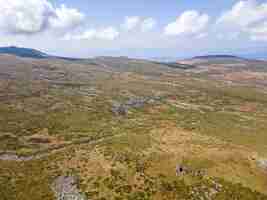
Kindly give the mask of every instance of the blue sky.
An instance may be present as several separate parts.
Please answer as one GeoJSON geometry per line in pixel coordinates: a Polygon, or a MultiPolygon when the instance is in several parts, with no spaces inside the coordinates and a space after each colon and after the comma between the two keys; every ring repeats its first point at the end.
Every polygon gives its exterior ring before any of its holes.
{"type": "Polygon", "coordinates": [[[136,0],[132,1],[120,0],[112,0],[114,1],[106,0],[101,0],[93,1],[85,0],[58,0],[56,1],[51,1],[59,5],[63,3],[80,9],[94,17],[101,18],[112,17],[111,20],[116,19],[120,20],[120,18],[129,15],[134,15],[149,16],[160,17],[163,19],[168,20],[168,17],[176,17],[178,13],[181,13],[186,10],[195,9],[210,13],[211,14],[216,15],[224,9],[230,8],[237,0],[224,0],[226,1],[218,0],[170,0],[166,1],[162,0],[136,0]],[[114,12],[116,13],[114,16],[114,12]]]}
{"type": "Polygon", "coordinates": [[[206,54],[225,53],[250,56],[261,56],[267,47],[267,1],[259,0],[193,0],[137,0],[133,1],[117,0],[37,0],[0,0],[0,24],[0,46],[13,45],[34,48],[53,54],[76,57],[90,57],[102,55],[138,57],[150,58],[155,57],[175,57],[180,58],[206,54]]]}

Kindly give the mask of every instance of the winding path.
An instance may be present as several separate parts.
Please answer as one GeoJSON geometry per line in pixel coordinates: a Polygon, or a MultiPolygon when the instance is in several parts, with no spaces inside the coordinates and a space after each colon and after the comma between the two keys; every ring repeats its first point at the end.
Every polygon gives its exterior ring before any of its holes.
{"type": "Polygon", "coordinates": [[[112,139],[118,137],[120,137],[125,134],[118,134],[116,135],[103,137],[99,139],[95,140],[89,139],[88,138],[79,140],[77,141],[73,141],[72,143],[66,144],[62,144],[55,147],[51,147],[46,149],[41,150],[32,154],[33,155],[24,156],[20,156],[18,155],[14,152],[8,152],[0,154],[0,161],[14,161],[21,162],[34,160],[43,158],[48,156],[54,153],[56,153],[65,149],[69,147],[83,144],[87,144],[92,145],[102,142],[106,140],[112,139]]]}

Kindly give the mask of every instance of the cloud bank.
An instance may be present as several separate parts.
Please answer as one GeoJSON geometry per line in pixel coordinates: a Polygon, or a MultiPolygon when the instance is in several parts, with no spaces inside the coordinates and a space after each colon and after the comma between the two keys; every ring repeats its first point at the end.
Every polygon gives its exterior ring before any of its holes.
{"type": "Polygon", "coordinates": [[[95,29],[90,29],[85,31],[81,33],[68,33],[64,36],[63,40],[90,40],[95,39],[110,40],[114,40],[119,36],[119,32],[114,28],[112,27],[108,27],[106,28],[97,30],[95,29]]]}
{"type": "Polygon", "coordinates": [[[246,1],[240,1],[235,4],[230,10],[224,12],[217,20],[216,25],[226,30],[231,31],[239,32],[248,35],[250,39],[255,40],[267,40],[267,3],[260,3],[254,0],[248,0],[246,1]]]}
{"type": "Polygon", "coordinates": [[[7,33],[18,34],[32,34],[40,32],[49,29],[58,29],[56,28],[64,29],[68,29],[73,28],[81,23],[85,15],[73,8],[69,8],[64,5],[58,8],[55,7],[47,0],[0,0],[0,30],[7,33]]]}
{"type": "Polygon", "coordinates": [[[197,11],[193,10],[189,10],[191,11],[186,11],[179,16],[176,20],[176,21],[170,23],[165,27],[164,32],[167,35],[177,35],[186,34],[184,35],[192,34],[196,34],[201,32],[204,31],[208,24],[209,20],[209,16],[206,14],[202,14],[197,11]]]}
{"type": "MultiPolygon", "coordinates": [[[[86,15],[77,9],[68,7],[63,4],[57,7],[47,0],[0,0],[0,31],[9,34],[34,34],[49,30],[64,32],[64,40],[71,40],[98,39],[109,40],[113,40],[122,35],[131,34],[134,38],[136,32],[144,33],[152,31],[157,26],[157,20],[151,17],[131,16],[126,16],[122,24],[117,28],[111,25],[105,28],[94,28],[88,29],[81,26],[85,21],[86,15]],[[81,27],[79,33],[75,32],[75,27],[81,27]]],[[[225,11],[215,19],[215,23],[211,24],[211,18],[208,14],[195,10],[189,10],[185,11],[178,16],[175,21],[167,23],[161,32],[166,36],[182,36],[191,37],[197,39],[202,39],[207,37],[213,27],[213,32],[220,40],[224,39],[235,40],[240,34],[247,35],[250,40],[255,41],[267,41],[267,3],[260,3],[255,0],[243,0],[234,4],[230,9],[225,11]]]]}
{"type": "Polygon", "coordinates": [[[123,29],[127,31],[140,30],[144,32],[150,31],[151,30],[155,27],[157,23],[155,19],[151,17],[145,18],[143,18],[139,16],[127,16],[126,18],[125,16],[124,23],[121,25],[122,29],[123,29]]]}

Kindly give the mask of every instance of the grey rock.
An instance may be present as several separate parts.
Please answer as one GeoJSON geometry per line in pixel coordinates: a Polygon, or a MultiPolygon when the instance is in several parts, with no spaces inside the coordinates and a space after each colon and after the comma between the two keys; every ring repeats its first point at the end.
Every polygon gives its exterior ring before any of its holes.
{"type": "Polygon", "coordinates": [[[267,170],[267,159],[261,159],[257,161],[259,162],[258,163],[259,167],[260,167],[267,170]]]}
{"type": "Polygon", "coordinates": [[[185,166],[181,165],[177,165],[176,168],[176,176],[181,176],[186,174],[189,173],[189,169],[185,166]]]}
{"type": "Polygon", "coordinates": [[[73,176],[60,176],[53,182],[52,187],[56,197],[56,200],[74,200],[72,199],[79,200],[86,200],[86,199],[85,195],[81,194],[77,186],[77,181],[79,180],[73,176]]]}
{"type": "Polygon", "coordinates": [[[133,108],[136,109],[141,108],[145,106],[145,104],[153,104],[160,100],[162,98],[158,97],[150,97],[142,98],[144,97],[141,97],[137,98],[132,98],[127,101],[124,103],[119,103],[117,102],[113,103],[111,111],[116,115],[127,115],[129,109],[133,108]]]}
{"type": "Polygon", "coordinates": [[[112,112],[116,115],[126,115],[128,111],[128,110],[127,106],[117,103],[114,103],[112,106],[112,112]]]}

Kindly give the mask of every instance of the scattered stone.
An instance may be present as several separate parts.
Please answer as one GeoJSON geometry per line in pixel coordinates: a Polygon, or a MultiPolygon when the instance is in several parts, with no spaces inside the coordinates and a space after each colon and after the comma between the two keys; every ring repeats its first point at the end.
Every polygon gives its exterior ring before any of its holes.
{"type": "Polygon", "coordinates": [[[50,110],[56,112],[54,111],[58,111],[66,109],[66,105],[62,102],[57,102],[59,103],[56,103],[49,108],[50,110]]]}
{"type": "Polygon", "coordinates": [[[267,159],[261,159],[259,160],[258,161],[258,165],[262,168],[266,170],[267,170],[267,159]]]}
{"type": "Polygon", "coordinates": [[[20,156],[13,152],[0,152],[0,160],[5,161],[10,161],[23,162],[30,161],[34,159],[38,159],[43,158],[41,157],[48,154],[33,155],[27,156],[20,156]]]}
{"type": "Polygon", "coordinates": [[[190,172],[189,171],[189,170],[186,166],[178,165],[176,167],[176,176],[182,176],[190,172]]]}
{"type": "Polygon", "coordinates": [[[53,182],[52,187],[56,197],[56,200],[74,200],[72,199],[79,200],[86,200],[85,195],[81,194],[77,186],[78,182],[77,178],[73,176],[60,176],[53,182]]]}
{"type": "Polygon", "coordinates": [[[128,108],[127,107],[123,105],[118,103],[114,103],[112,107],[112,112],[116,115],[126,115],[128,111],[128,108]]]}
{"type": "Polygon", "coordinates": [[[199,176],[202,177],[206,175],[207,173],[207,171],[203,169],[199,169],[201,170],[197,170],[193,172],[194,177],[195,176],[199,176]]]}
{"type": "Polygon", "coordinates": [[[223,186],[220,184],[216,182],[214,182],[214,186],[216,191],[220,191],[223,186]]]}
{"type": "Polygon", "coordinates": [[[3,153],[1,154],[0,155],[0,160],[7,161],[15,161],[19,160],[19,158],[16,154],[8,153],[3,153]]]}
{"type": "Polygon", "coordinates": [[[183,176],[189,174],[192,176],[199,177],[203,177],[207,175],[207,170],[203,169],[194,170],[187,166],[181,165],[180,164],[176,166],[176,176],[183,176]]]}
{"type": "Polygon", "coordinates": [[[136,108],[141,108],[145,106],[145,104],[153,104],[161,99],[161,97],[147,97],[145,98],[132,98],[123,104],[117,102],[113,103],[112,108],[112,112],[117,115],[127,115],[129,109],[131,108],[138,109],[136,108]]]}
{"type": "Polygon", "coordinates": [[[141,98],[137,99],[130,99],[130,100],[126,102],[126,106],[128,106],[132,108],[140,108],[144,106],[146,102],[150,100],[149,98],[141,98]]]}

